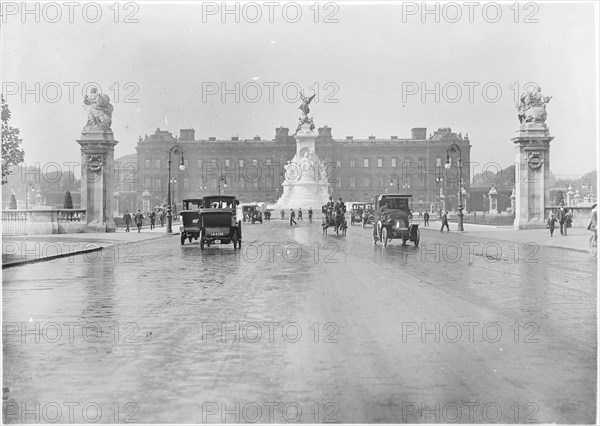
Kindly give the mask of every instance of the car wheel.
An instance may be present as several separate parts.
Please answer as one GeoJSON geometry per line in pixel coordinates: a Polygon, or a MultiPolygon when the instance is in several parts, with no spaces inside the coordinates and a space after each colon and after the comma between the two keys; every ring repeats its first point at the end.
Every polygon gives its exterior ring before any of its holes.
{"type": "Polygon", "coordinates": [[[200,246],[201,250],[204,250],[205,248],[205,242],[204,238],[200,238],[200,246]]]}
{"type": "Polygon", "coordinates": [[[183,231],[180,235],[181,245],[184,245],[186,237],[186,235],[183,231]]]}
{"type": "Polygon", "coordinates": [[[417,247],[418,247],[420,239],[420,231],[421,230],[417,229],[416,238],[414,242],[416,248],[417,247]]]}

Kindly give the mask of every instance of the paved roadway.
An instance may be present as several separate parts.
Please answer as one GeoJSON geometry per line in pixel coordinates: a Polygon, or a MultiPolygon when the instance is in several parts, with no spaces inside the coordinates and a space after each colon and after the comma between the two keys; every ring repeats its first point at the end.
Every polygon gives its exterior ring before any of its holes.
{"type": "Polygon", "coordinates": [[[231,245],[201,251],[197,242],[180,246],[178,237],[168,237],[122,248],[3,270],[4,421],[9,423],[119,421],[203,423],[270,422],[406,422],[595,423],[596,406],[596,262],[588,254],[481,238],[423,229],[419,248],[394,241],[385,248],[371,243],[370,230],[351,226],[347,236],[323,236],[317,224],[271,222],[244,226],[243,251],[234,252],[231,245]]]}

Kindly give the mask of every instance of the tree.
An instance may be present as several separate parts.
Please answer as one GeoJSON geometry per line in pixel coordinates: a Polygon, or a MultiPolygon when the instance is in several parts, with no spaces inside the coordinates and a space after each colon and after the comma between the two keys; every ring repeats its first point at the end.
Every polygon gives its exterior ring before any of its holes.
{"type": "Polygon", "coordinates": [[[65,194],[64,200],[64,204],[63,205],[65,209],[73,209],[73,203],[71,194],[69,190],[67,190],[65,194]]]}
{"type": "Polygon", "coordinates": [[[10,127],[8,123],[11,117],[11,113],[6,102],[4,97],[0,93],[1,113],[1,130],[2,134],[1,138],[2,148],[2,184],[7,183],[6,178],[11,172],[11,168],[18,165],[24,161],[24,152],[20,147],[22,140],[18,137],[20,132],[17,128],[10,127]]]}
{"type": "Polygon", "coordinates": [[[16,194],[11,194],[10,201],[9,209],[13,210],[16,209],[17,209],[17,201],[15,195],[16,194]]]}

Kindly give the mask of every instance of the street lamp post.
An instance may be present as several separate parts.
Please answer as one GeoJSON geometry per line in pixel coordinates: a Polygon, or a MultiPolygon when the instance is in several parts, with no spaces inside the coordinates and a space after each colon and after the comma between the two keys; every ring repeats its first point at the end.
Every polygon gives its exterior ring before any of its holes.
{"type": "Polygon", "coordinates": [[[168,174],[167,209],[167,227],[166,231],[168,234],[172,234],[172,210],[171,187],[171,157],[173,152],[178,150],[181,154],[181,162],[179,168],[183,172],[185,169],[183,151],[179,144],[174,144],[170,149],[168,155],[168,174]]]}
{"type": "Polygon", "coordinates": [[[450,152],[454,153],[458,152],[459,183],[458,188],[458,204],[458,218],[457,231],[464,231],[463,222],[463,216],[462,193],[462,156],[460,148],[454,141],[447,149],[447,160],[445,166],[446,170],[450,169],[451,165],[450,160],[450,152]]]}
{"type": "MultiPolygon", "coordinates": [[[[391,178],[390,185],[390,186],[394,186],[394,181],[396,182],[397,192],[399,195],[400,193],[400,176],[396,174],[393,174],[391,178]]],[[[406,184],[404,184],[403,187],[404,189],[406,184]]]]}

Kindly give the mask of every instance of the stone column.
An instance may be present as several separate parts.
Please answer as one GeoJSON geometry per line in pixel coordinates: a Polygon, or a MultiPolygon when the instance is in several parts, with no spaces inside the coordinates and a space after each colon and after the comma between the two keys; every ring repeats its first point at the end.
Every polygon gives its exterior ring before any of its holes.
{"type": "Polygon", "coordinates": [[[86,127],[81,135],[81,139],[76,141],[81,145],[81,207],[85,209],[87,222],[86,231],[91,232],[115,232],[113,198],[114,184],[114,148],[118,141],[114,140],[113,132],[109,129],[90,129],[86,127]]]}
{"type": "Polygon", "coordinates": [[[545,123],[523,123],[516,137],[511,139],[515,145],[515,158],[516,166],[515,170],[516,202],[516,214],[514,224],[515,229],[545,228],[545,207],[550,205],[546,183],[550,178],[550,151],[549,153],[550,143],[553,139],[550,135],[545,123]]]}

